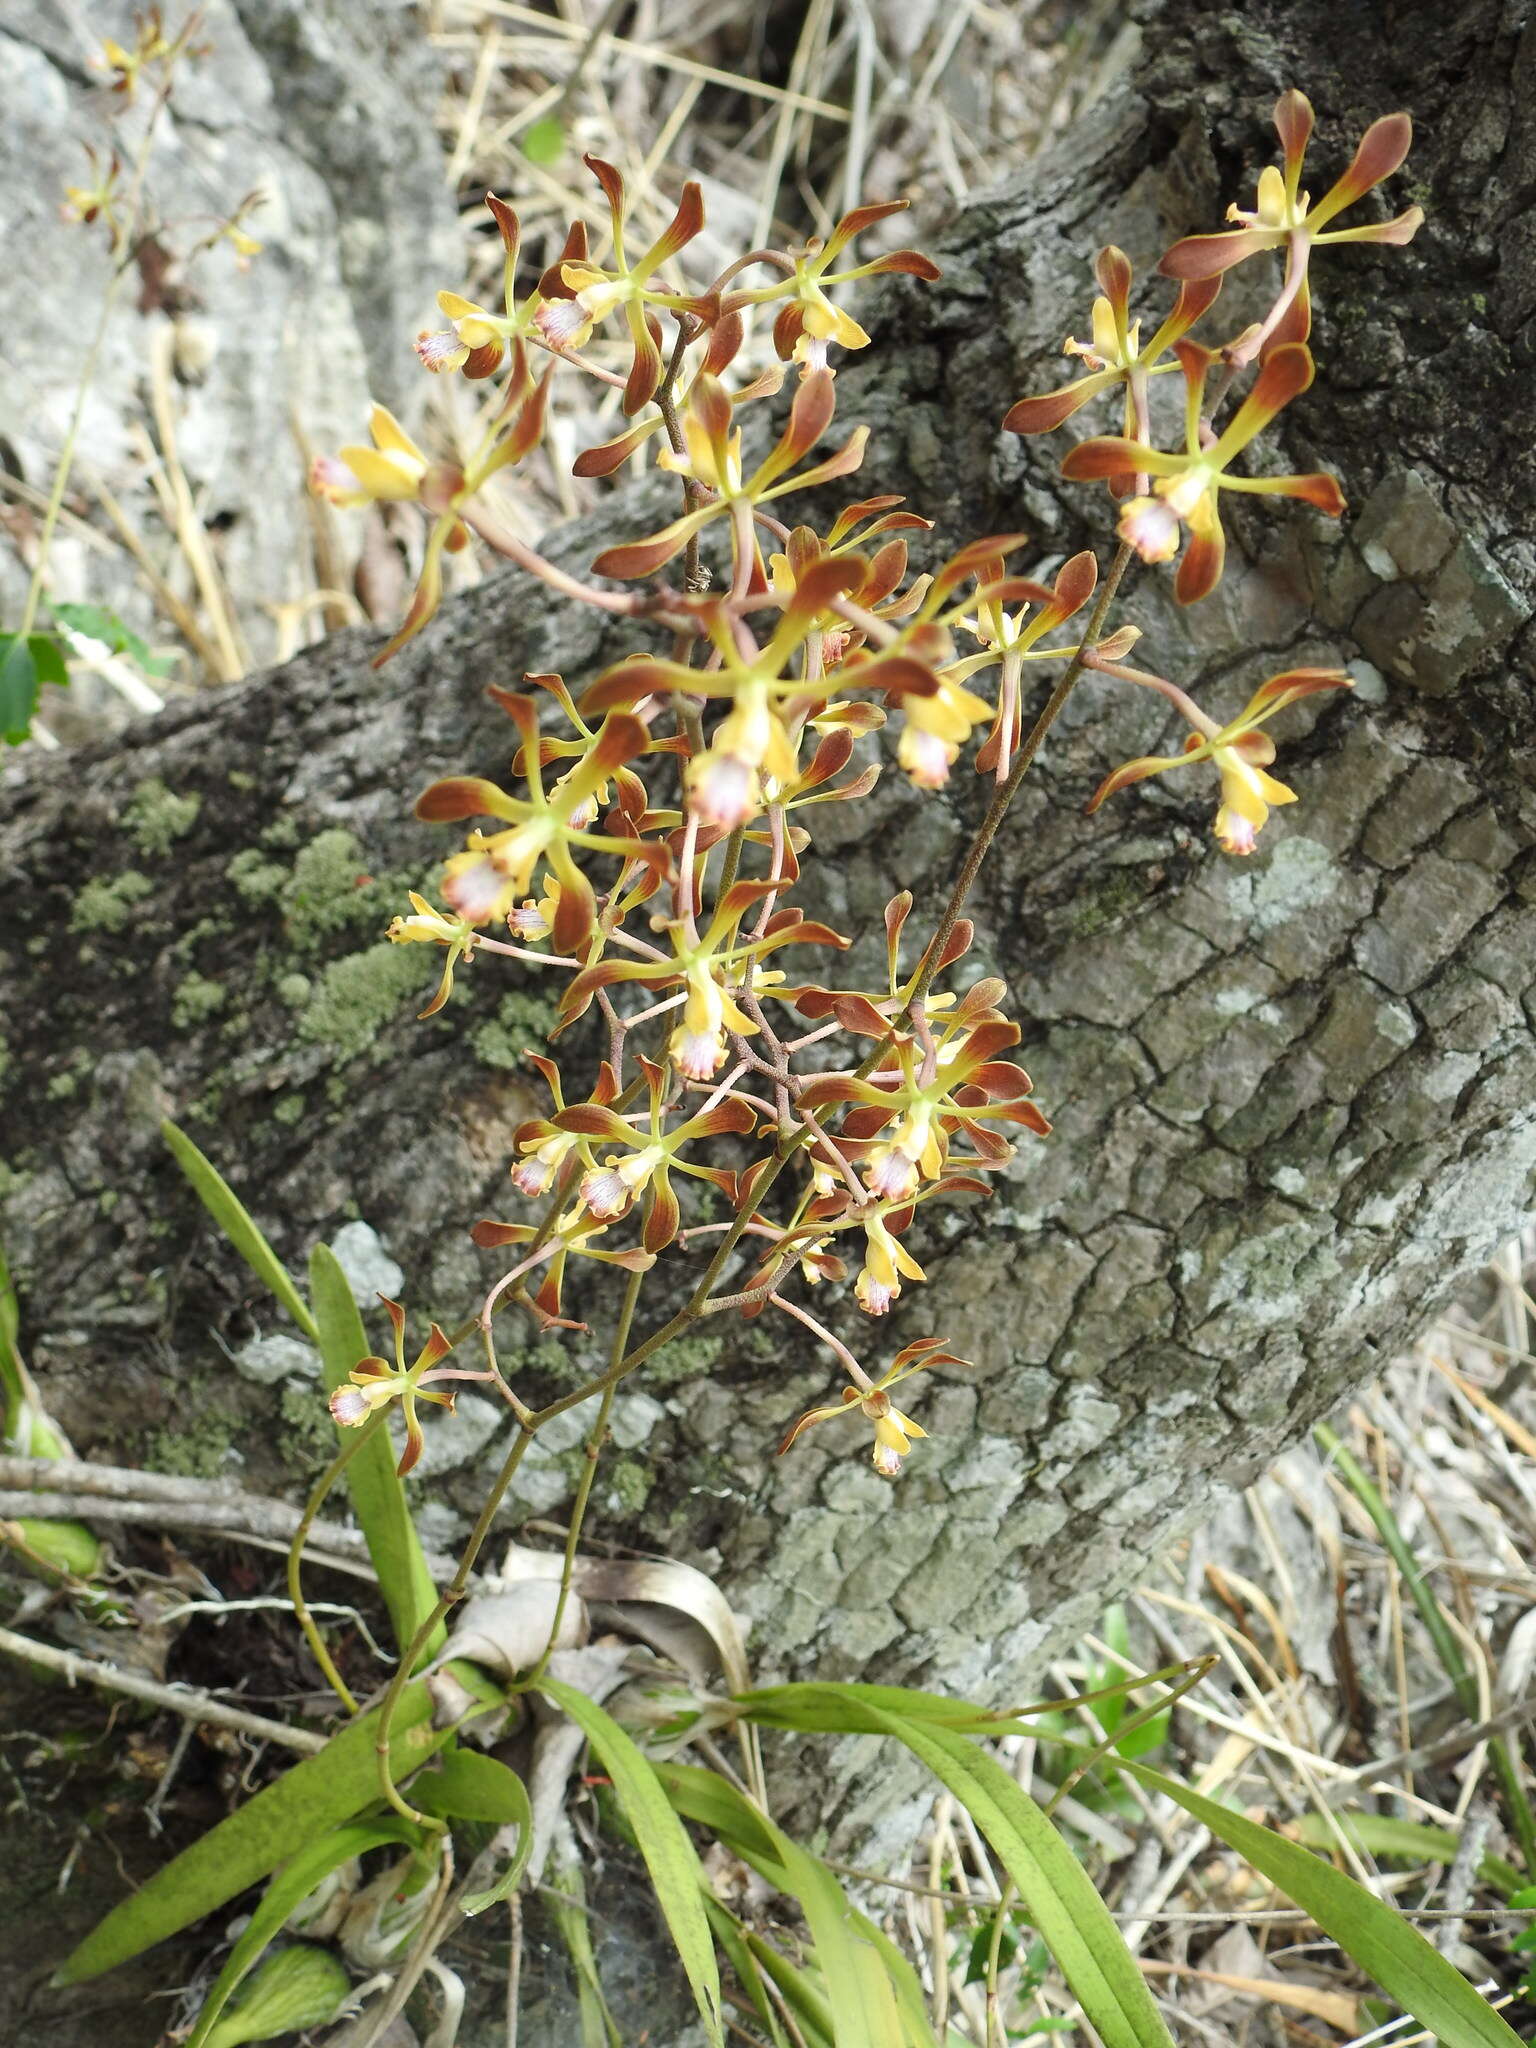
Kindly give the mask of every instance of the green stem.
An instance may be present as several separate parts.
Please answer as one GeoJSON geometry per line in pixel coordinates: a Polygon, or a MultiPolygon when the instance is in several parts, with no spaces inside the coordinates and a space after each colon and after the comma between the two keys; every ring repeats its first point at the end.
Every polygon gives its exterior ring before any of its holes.
{"type": "Polygon", "coordinates": [[[385,1423],[386,1409],[376,1410],[354,1436],[350,1436],[312,1490],[287,1552],[287,1587],[296,1618],[321,1671],[350,1714],[358,1713],[358,1702],[340,1676],[300,1589],[302,1555],[322,1503],[352,1460],[385,1423]]]}
{"type": "MultiPolygon", "coordinates": [[[[744,836],[744,826],[738,825],[732,830],[725,846],[721,872],[716,885],[716,901],[724,897],[736,879],[739,867],[744,836]]],[[[751,962],[747,968],[750,975],[751,962]]]]}
{"type": "Polygon", "coordinates": [[[409,1642],[382,1700],[376,1744],[382,1793],[390,1805],[414,1824],[442,1832],[448,1823],[422,1814],[408,1804],[395,1787],[388,1763],[391,1725],[405,1683],[438,1626],[464,1593],[476,1560],[490,1532],[494,1517],[533,1437],[536,1421],[521,1425],[501,1469],[484,1502],[451,1581],[409,1642]]]}
{"type": "MultiPolygon", "coordinates": [[[[530,1690],[543,1675],[557,1645],[570,1594],[581,1530],[586,1516],[602,1446],[606,1436],[617,1387],[617,1377],[603,1389],[597,1416],[586,1442],[584,1463],[569,1523],[557,1601],[545,1648],[531,1670],[518,1680],[515,1690],[530,1690]]],[[[644,1275],[643,1271],[630,1272],[611,1347],[610,1372],[622,1365],[644,1275]]]]}

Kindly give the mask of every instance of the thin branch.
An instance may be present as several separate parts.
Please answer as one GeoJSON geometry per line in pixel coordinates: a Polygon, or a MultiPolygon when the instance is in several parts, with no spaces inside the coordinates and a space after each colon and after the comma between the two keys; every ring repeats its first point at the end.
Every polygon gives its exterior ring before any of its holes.
{"type": "Polygon", "coordinates": [[[326,1748],[327,1738],[235,1708],[202,1691],[162,1684],[99,1660],[82,1656],[0,1627],[0,1653],[42,1668],[64,1678],[68,1684],[89,1683],[203,1723],[220,1727],[309,1756],[326,1748]]]}

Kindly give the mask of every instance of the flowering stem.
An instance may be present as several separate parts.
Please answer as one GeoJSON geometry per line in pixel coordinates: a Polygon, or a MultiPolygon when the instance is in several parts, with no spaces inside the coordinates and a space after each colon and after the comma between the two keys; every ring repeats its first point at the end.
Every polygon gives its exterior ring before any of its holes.
{"type": "Polygon", "coordinates": [[[766,1297],[771,1303],[796,1319],[834,1352],[855,1384],[865,1393],[874,1392],[874,1384],[847,1346],[799,1304],[772,1292],[766,1297]]]}
{"type": "MultiPolygon", "coordinates": [[[[1062,674],[1030,732],[1021,745],[1007,780],[998,788],[977,831],[923,961],[904,995],[906,1005],[925,998],[938,972],[940,960],[1015,793],[1086,666],[1085,650],[1102,636],[1110,608],[1133,554],[1128,542],[1121,541],[1100,591],[1080,648],[1062,674]]],[[[892,1042],[889,1036],[859,1071],[868,1072],[892,1042]]]]}
{"type": "Polygon", "coordinates": [[[407,1802],[394,1785],[389,1763],[390,1729],[405,1681],[448,1612],[464,1595],[471,1574],[507,1490],[533,1437],[535,1421],[522,1422],[501,1469],[487,1494],[451,1580],[426,1618],[421,1622],[401,1658],[382,1701],[376,1741],[381,1789],[386,1801],[411,1822],[437,1832],[446,1831],[447,1823],[420,1813],[407,1802]]]}
{"type": "Polygon", "coordinates": [[[1181,688],[1168,679],[1110,660],[1101,659],[1091,650],[1084,654],[1084,666],[1101,673],[1157,690],[1171,702],[1191,724],[1211,738],[1216,737],[1220,729],[1181,688]]]}
{"type": "MultiPolygon", "coordinates": [[[[459,514],[488,544],[527,573],[540,579],[559,594],[617,615],[633,617],[651,611],[651,601],[637,593],[608,591],[586,584],[537,553],[482,506],[472,501],[462,507],[459,514]]],[[[664,611],[653,615],[665,617],[664,611]]]]}
{"type": "Polygon", "coordinates": [[[380,1408],[370,1415],[361,1429],[348,1437],[313,1489],[289,1545],[286,1563],[287,1588],[297,1621],[323,1674],[349,1714],[356,1715],[359,1705],[337,1670],[301,1591],[301,1558],[311,1529],[327,1496],[354,1457],[385,1423],[386,1410],[380,1408]]]}
{"type": "MultiPolygon", "coordinates": [[[[532,1669],[518,1680],[514,1690],[521,1691],[533,1688],[544,1673],[558,1641],[569,1597],[581,1529],[586,1515],[599,1458],[608,1427],[617,1387],[616,1377],[603,1389],[598,1412],[584,1449],[584,1463],[568,1528],[558,1596],[546,1646],[532,1669]]],[[[622,1362],[645,1272],[630,1272],[611,1347],[610,1371],[622,1362]]]]}
{"type": "Polygon", "coordinates": [[[1219,386],[1209,411],[1213,415],[1231,380],[1231,375],[1250,364],[1256,357],[1295,299],[1305,279],[1308,265],[1309,238],[1305,233],[1293,230],[1288,241],[1286,270],[1282,288],[1264,321],[1257,329],[1225,355],[1228,373],[1219,386]]]}

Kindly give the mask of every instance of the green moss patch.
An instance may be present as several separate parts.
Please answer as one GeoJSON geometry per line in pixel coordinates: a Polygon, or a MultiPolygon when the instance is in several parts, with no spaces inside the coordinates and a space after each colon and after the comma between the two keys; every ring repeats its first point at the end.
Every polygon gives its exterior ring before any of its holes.
{"type": "Polygon", "coordinates": [[[310,1000],[297,1021],[299,1038],[327,1047],[334,1063],[341,1064],[358,1059],[372,1050],[381,1031],[422,1001],[420,961],[413,957],[413,949],[386,941],[329,963],[320,973],[310,1000]]]}
{"type": "Polygon", "coordinates": [[[554,1000],[517,989],[501,997],[495,1016],[484,1020],[473,1029],[471,1041],[476,1058],[484,1065],[507,1070],[523,1070],[526,1065],[524,1054],[528,1049],[541,1049],[558,1018],[558,1004],[554,1000]]]}
{"type": "Polygon", "coordinates": [[[177,987],[172,998],[172,1023],[179,1030],[187,1030],[206,1021],[222,1009],[226,1000],[226,990],[222,985],[194,972],[185,977],[177,987]]]}
{"type": "Polygon", "coordinates": [[[139,783],[124,811],[125,827],[141,854],[151,857],[165,857],[175,843],[191,831],[201,808],[201,798],[196,794],[176,795],[157,777],[139,783]]]}
{"type": "Polygon", "coordinates": [[[87,882],[76,895],[69,926],[72,932],[92,932],[121,933],[130,922],[134,905],[154,894],[155,886],[148,876],[129,868],[115,877],[100,877],[87,882]]]}

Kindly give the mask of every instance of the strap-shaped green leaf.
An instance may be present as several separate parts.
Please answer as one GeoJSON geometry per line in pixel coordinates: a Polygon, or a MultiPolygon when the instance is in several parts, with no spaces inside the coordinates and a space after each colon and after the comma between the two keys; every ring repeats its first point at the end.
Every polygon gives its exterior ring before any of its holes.
{"type": "Polygon", "coordinates": [[[779,2023],[777,2013],[763,1983],[764,1973],[748,1943],[746,1930],[720,1901],[706,1893],[703,1903],[715,1938],[752,2006],[757,2019],[774,2048],[791,2048],[788,2039],[779,2023]]]}
{"type": "MultiPolygon", "coordinates": [[[[381,1429],[351,1458],[346,1475],[348,1490],[389,1610],[396,1640],[402,1655],[436,1602],[437,1595],[408,1504],[387,1433],[381,1429]]],[[[309,1272],[315,1324],[326,1392],[335,1392],[369,1349],[358,1308],[343,1270],[328,1246],[316,1245],[311,1256],[309,1272]]],[[[440,1622],[424,1649],[424,1659],[436,1654],[446,1637],[440,1622]]]]}
{"type": "Polygon", "coordinates": [[[160,1128],[180,1167],[209,1212],[238,1253],[312,1343],[319,1340],[314,1319],[291,1278],[241,1202],[204,1154],[175,1124],[165,1120],[160,1128]]]}
{"type": "Polygon", "coordinates": [[[1306,1912],[1368,1974],[1446,2048],[1519,2048],[1519,2037],[1485,1999],[1400,1913],[1307,1849],[1225,1807],[1151,1767],[1119,1758],[1108,1760],[1151,1790],[1165,1795],[1206,1826],[1306,1912]]]}
{"type": "Polygon", "coordinates": [[[747,1929],[746,1939],[753,1958],[764,1974],[771,1979],[792,2012],[810,2048],[839,2048],[833,2030],[833,2018],[819,1974],[794,1965],[761,1936],[747,1929]]]}
{"type": "Polygon", "coordinates": [[[702,1874],[696,1853],[653,1768],[628,1734],[584,1693],[555,1679],[540,1678],[538,1687],[581,1727],[611,1778],[617,1796],[632,1827],[711,2043],[723,2048],[719,1975],[712,1941],[700,1894],[702,1874]]]}
{"type": "Polygon", "coordinates": [[[1126,1678],[1075,1696],[1070,1700],[1032,1703],[1013,1710],[986,1709],[964,1700],[908,1688],[860,1683],[801,1683],[762,1688],[737,1694],[738,1703],[757,1725],[801,1731],[854,1732],[865,1725],[859,1718],[862,1707],[872,1706],[913,1721],[928,1721],[963,1732],[995,1736],[1013,1733],[1037,1733],[1036,1717],[1059,1713],[1062,1707],[1122,1699],[1143,1686],[1172,1681],[1188,1676],[1192,1660],[1182,1660],[1156,1671],[1126,1678]]]}
{"type": "Polygon", "coordinates": [[[879,1953],[857,1924],[849,1903],[832,1873],[816,1858],[778,1830],[773,1830],[788,1890],[797,1898],[804,1912],[826,1988],[836,2042],[864,2048],[908,2048],[910,2036],[902,2021],[892,1983],[879,1953]]]}
{"type": "MultiPolygon", "coordinates": [[[[378,1709],[344,1726],[318,1753],[298,1763],[154,1875],[142,1888],[124,1900],[80,1943],[55,1976],[58,1985],[87,1981],[155,1945],[262,1879],[317,1839],[372,1806],[379,1795],[377,1742],[378,1709]]],[[[420,1767],[454,1732],[431,1727],[432,1702],[424,1680],[412,1680],[403,1689],[394,1716],[390,1747],[391,1775],[398,1780],[420,1767]]],[[[448,1668],[481,1699],[501,1698],[479,1669],[461,1661],[448,1668]]]]}
{"type": "Polygon", "coordinates": [[[1106,2048],[1172,2048],[1171,2039],[1137,1965],[1092,1881],[1033,1799],[994,1758],[963,1735],[934,1721],[909,1719],[864,1702],[867,1728],[897,1737],[940,1778],[988,1839],[1016,1886],[1023,1906],[1106,2048]]]}
{"type": "Polygon", "coordinates": [[[344,1863],[388,1842],[402,1843],[414,1836],[402,1821],[382,1820],[345,1826],[302,1850],[274,1875],[205,2000],[185,2048],[200,2048],[238,1986],[256,1963],[268,1943],[280,1932],[292,1912],[324,1878],[344,1863]]]}
{"type": "MultiPolygon", "coordinates": [[[[1373,1857],[1419,1864],[1433,1862],[1450,1865],[1460,1850],[1460,1837],[1452,1830],[1381,1814],[1340,1812],[1327,1817],[1315,1811],[1302,1814],[1296,1822],[1296,1835],[1305,1846],[1327,1853],[1332,1850],[1340,1830],[1354,1845],[1373,1857]]],[[[1478,1865],[1478,1878],[1508,1901],[1525,1881],[1515,1866],[1503,1858],[1484,1854],[1478,1865]]]]}
{"type": "MultiPolygon", "coordinates": [[[[833,1874],[815,1857],[815,1873],[795,1859],[808,1856],[728,1782],[713,1771],[694,1766],[667,1764],[657,1766],[657,1774],[677,1811],[705,1828],[777,1889],[798,1897],[815,1937],[817,1912],[826,1913],[835,1894],[840,1909],[836,1927],[861,1949],[853,1967],[872,1981],[876,1972],[883,1980],[883,1989],[871,1993],[874,2011],[888,2028],[893,2013],[901,2048],[933,2048],[934,2039],[920,1982],[910,1962],[869,1918],[850,1904],[833,1874]],[[808,1900],[802,1886],[813,1882],[818,1897],[808,1900]]],[[[850,1963],[840,1941],[834,1941],[834,1954],[826,1956],[817,1942],[817,1962],[829,1985],[850,1963]]],[[[853,2023],[852,2012],[840,2012],[835,1994],[830,2007],[838,2028],[837,2040],[865,2038],[846,2031],[853,2023]]]]}

